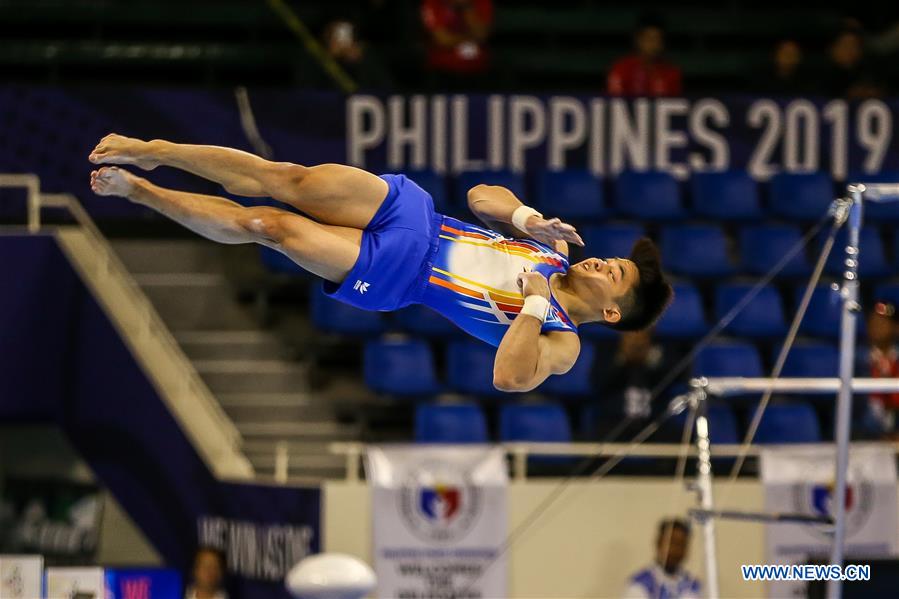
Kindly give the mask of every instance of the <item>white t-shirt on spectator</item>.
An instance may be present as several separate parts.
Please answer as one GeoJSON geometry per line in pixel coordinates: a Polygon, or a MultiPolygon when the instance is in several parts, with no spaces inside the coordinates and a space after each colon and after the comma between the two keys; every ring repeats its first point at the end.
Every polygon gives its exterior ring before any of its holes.
{"type": "Polygon", "coordinates": [[[698,580],[684,570],[679,570],[675,575],[670,575],[656,563],[646,568],[637,572],[631,578],[622,599],[701,599],[701,586],[698,580]]]}

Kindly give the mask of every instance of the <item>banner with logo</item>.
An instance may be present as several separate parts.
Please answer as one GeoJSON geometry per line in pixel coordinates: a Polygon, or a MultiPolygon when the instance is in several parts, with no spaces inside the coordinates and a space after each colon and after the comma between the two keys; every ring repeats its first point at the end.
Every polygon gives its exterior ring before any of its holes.
{"type": "Polygon", "coordinates": [[[507,468],[502,449],[484,446],[381,446],[368,448],[367,469],[372,491],[374,565],[378,581],[378,597],[386,599],[487,599],[507,596],[507,567],[502,548],[507,532],[507,468]]]}
{"type": "Polygon", "coordinates": [[[98,540],[100,515],[102,511],[102,497],[96,485],[57,479],[11,478],[6,479],[0,501],[0,551],[40,554],[68,564],[91,563],[95,554],[98,540]]]}
{"type": "MultiPolygon", "coordinates": [[[[848,559],[893,556],[899,549],[899,518],[897,514],[897,471],[892,448],[874,445],[858,444],[851,447],[845,503],[847,512],[845,554],[848,559]]],[[[797,513],[809,515],[835,515],[834,478],[835,448],[831,447],[780,447],[763,449],[761,455],[761,474],[765,489],[765,506],[767,511],[797,513]]],[[[807,563],[810,556],[827,558],[830,554],[832,537],[819,527],[795,524],[769,524],[767,528],[767,562],[773,564],[807,563]]],[[[769,582],[769,597],[804,597],[805,582],[769,582]]]]}
{"type": "MultiPolygon", "coordinates": [[[[587,169],[602,177],[613,177],[623,170],[666,170],[681,178],[693,172],[744,169],[761,182],[780,172],[828,171],[835,179],[899,171],[899,146],[895,133],[899,115],[899,98],[852,100],[817,97],[774,97],[739,95],[636,99],[564,94],[515,94],[353,95],[305,90],[249,89],[258,128],[277,160],[306,164],[330,162],[348,163],[380,173],[426,169],[449,174],[484,169],[532,173],[539,170],[587,169]]],[[[128,204],[95,200],[84,174],[84,158],[104,134],[115,131],[138,137],[232,146],[253,152],[242,129],[238,105],[230,91],[113,86],[88,88],[0,85],[0,128],[19,143],[0,147],[0,161],[11,172],[34,172],[40,176],[43,190],[74,193],[100,217],[147,216],[150,211],[128,204]],[[66,147],[50,161],[44,158],[45,147],[66,147]]],[[[172,169],[153,171],[153,181],[164,186],[206,193],[210,191],[189,175],[172,169]]]]}
{"type": "Polygon", "coordinates": [[[46,568],[47,599],[106,599],[106,588],[103,568],[85,568],[62,567],[58,568],[46,568]]]}
{"type": "Polygon", "coordinates": [[[0,555],[0,599],[34,599],[42,596],[43,558],[38,555],[0,555]]]}

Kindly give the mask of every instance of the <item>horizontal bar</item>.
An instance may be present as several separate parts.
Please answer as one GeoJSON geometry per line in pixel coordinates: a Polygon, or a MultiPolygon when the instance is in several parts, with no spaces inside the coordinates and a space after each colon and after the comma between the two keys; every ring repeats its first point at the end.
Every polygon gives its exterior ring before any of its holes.
{"type": "MultiPolygon", "coordinates": [[[[674,443],[644,443],[634,447],[627,443],[501,443],[490,446],[499,446],[509,455],[544,455],[582,457],[608,457],[620,455],[648,457],[675,458],[685,453],[689,456],[695,457],[697,452],[694,444],[685,452],[682,445],[674,443]]],[[[328,445],[329,452],[336,455],[363,455],[367,447],[365,443],[351,442],[335,442],[328,445]]],[[[711,451],[713,457],[737,457],[740,453],[740,444],[712,444],[711,451]]],[[[747,456],[758,457],[762,446],[752,445],[747,448],[747,456]]],[[[791,444],[790,447],[832,445],[832,443],[819,444],[791,444]]],[[[892,444],[893,448],[899,453],[899,442],[892,444]]],[[[427,444],[424,446],[435,446],[439,444],[427,444]]]]}
{"type": "MultiPolygon", "coordinates": [[[[731,395],[745,393],[763,393],[770,388],[775,392],[802,394],[826,394],[839,392],[840,384],[840,378],[781,378],[777,379],[765,378],[723,377],[705,379],[707,392],[714,395],[731,395]]],[[[852,383],[853,391],[861,393],[892,392],[899,392],[899,378],[853,378],[852,383]]],[[[691,386],[703,386],[703,379],[692,379],[691,386]]]]}
{"type": "Polygon", "coordinates": [[[865,183],[861,182],[853,185],[863,186],[863,190],[866,200],[879,201],[895,201],[899,200],[899,183],[865,183]]]}
{"type": "Polygon", "coordinates": [[[690,516],[700,520],[712,518],[771,523],[796,523],[803,524],[833,526],[833,519],[829,516],[816,516],[798,513],[781,513],[747,512],[732,510],[713,510],[696,508],[687,510],[690,516]]]}

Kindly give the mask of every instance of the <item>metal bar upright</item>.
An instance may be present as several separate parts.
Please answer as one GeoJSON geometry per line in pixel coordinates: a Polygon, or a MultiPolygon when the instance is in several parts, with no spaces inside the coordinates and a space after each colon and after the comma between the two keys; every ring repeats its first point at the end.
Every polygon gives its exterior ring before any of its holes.
{"type": "MultiPolygon", "coordinates": [[[[856,324],[860,307],[858,300],[858,281],[859,239],[863,213],[862,198],[865,189],[863,185],[849,185],[848,191],[852,202],[849,213],[845,265],[841,295],[842,303],[840,345],[840,362],[839,369],[840,381],[835,428],[836,432],[836,454],[835,469],[836,487],[834,495],[835,515],[834,536],[830,563],[842,566],[844,556],[846,515],[845,502],[848,470],[852,396],[852,379],[855,358],[856,324]]],[[[842,592],[841,581],[837,578],[828,581],[827,592],[828,599],[840,599],[842,592]]]]}

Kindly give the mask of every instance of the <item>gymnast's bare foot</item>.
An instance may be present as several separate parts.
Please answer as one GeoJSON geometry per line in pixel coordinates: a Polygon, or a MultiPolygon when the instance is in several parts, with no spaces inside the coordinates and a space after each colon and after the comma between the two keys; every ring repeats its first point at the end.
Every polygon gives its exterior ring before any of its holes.
{"type": "Polygon", "coordinates": [[[103,196],[112,196],[129,197],[134,190],[136,183],[141,179],[129,172],[117,167],[103,167],[98,170],[92,171],[90,183],[91,189],[97,194],[103,196]]]}
{"type": "Polygon", "coordinates": [[[93,164],[131,164],[145,170],[151,170],[157,167],[158,163],[151,155],[151,143],[141,140],[111,133],[100,140],[98,144],[88,157],[93,164]]]}

